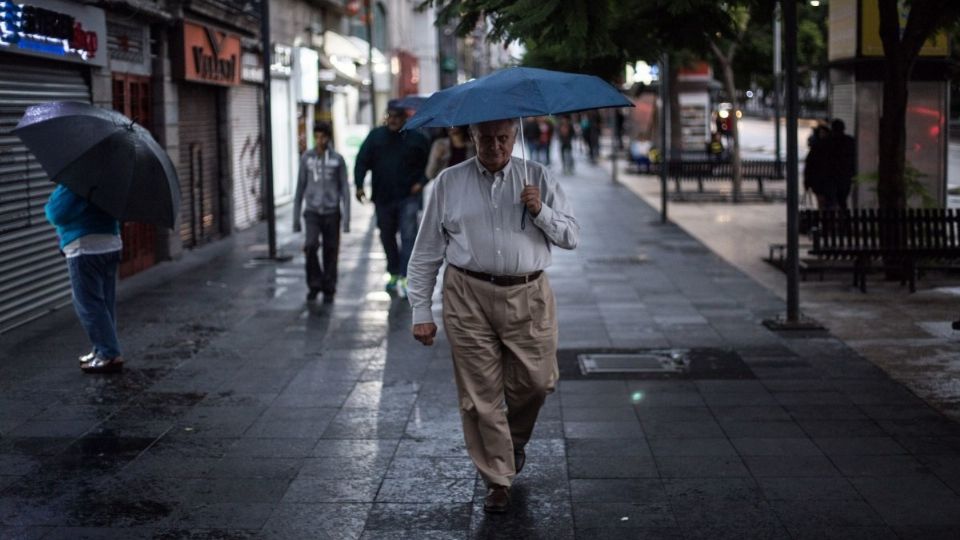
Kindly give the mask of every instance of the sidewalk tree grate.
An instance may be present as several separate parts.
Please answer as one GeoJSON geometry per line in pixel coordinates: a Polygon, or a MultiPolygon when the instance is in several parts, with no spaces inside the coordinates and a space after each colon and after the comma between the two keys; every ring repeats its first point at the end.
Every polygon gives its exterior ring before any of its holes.
{"type": "Polygon", "coordinates": [[[573,380],[660,379],[723,380],[752,379],[756,377],[737,352],[729,349],[709,348],[671,349],[562,349],[558,351],[558,362],[561,379],[573,380]]]}

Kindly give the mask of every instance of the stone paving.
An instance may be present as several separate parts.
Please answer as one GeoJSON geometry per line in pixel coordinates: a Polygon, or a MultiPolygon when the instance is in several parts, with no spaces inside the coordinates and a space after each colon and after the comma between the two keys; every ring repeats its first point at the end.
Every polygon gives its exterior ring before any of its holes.
{"type": "MultiPolygon", "coordinates": [[[[561,179],[583,228],[580,250],[556,252],[550,277],[559,300],[564,379],[543,410],[508,515],[487,517],[482,510],[483,487],[464,452],[447,342],[425,349],[411,339],[408,303],[381,292],[384,263],[368,206],[358,210],[343,249],[340,292],[334,306],[306,305],[301,258],[277,265],[251,261],[264,231],[250,231],[199,252],[215,255],[162,265],[123,284],[119,314],[129,367],[121,376],[83,376],[75,364],[86,343],[68,308],[0,336],[0,538],[108,538],[561,539],[676,538],[958,538],[960,532],[960,428],[830,334],[776,335],[759,322],[783,311],[782,301],[673,225],[658,225],[656,212],[624,187],[612,185],[605,170],[580,163],[577,175],[561,179]],[[581,375],[566,363],[577,351],[660,349],[707,351],[688,374],[637,379],[581,375]]],[[[287,253],[298,247],[282,221],[281,238],[287,253]]]]}

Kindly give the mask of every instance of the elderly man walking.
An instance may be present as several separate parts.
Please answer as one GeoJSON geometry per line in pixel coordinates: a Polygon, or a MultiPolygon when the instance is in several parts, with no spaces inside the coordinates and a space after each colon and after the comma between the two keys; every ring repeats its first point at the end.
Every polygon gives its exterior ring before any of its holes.
{"type": "Polygon", "coordinates": [[[431,314],[432,294],[442,262],[448,262],[443,284],[443,321],[451,345],[464,435],[470,456],[489,488],[483,508],[489,512],[505,512],[509,504],[511,483],[525,463],[525,450],[542,404],[554,388],[559,375],[556,356],[558,337],[555,299],[544,271],[551,263],[551,245],[570,250],[578,244],[579,228],[563,191],[541,164],[511,157],[518,130],[517,121],[505,120],[472,125],[469,132],[476,147],[476,157],[441,172],[426,207],[409,265],[409,299],[413,309],[413,336],[424,345],[432,345],[438,329],[431,314]]]}

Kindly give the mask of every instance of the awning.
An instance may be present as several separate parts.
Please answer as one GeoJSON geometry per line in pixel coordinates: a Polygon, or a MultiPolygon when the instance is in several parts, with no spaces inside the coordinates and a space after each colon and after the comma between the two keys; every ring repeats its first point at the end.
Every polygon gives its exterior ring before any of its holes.
{"type": "MultiPolygon", "coordinates": [[[[323,54],[321,58],[321,65],[327,65],[331,69],[335,70],[335,76],[351,84],[360,85],[366,76],[366,70],[361,71],[358,67],[367,65],[369,45],[367,41],[357,37],[346,37],[330,30],[323,33],[323,54]]],[[[373,73],[388,72],[388,63],[386,58],[378,49],[372,48],[372,57],[374,66],[373,73]]]]}

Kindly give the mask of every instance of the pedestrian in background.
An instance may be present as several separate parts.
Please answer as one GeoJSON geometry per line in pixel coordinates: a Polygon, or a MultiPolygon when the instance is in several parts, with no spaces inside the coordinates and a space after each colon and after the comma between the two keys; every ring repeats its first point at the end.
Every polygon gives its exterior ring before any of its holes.
{"type": "Polygon", "coordinates": [[[561,154],[562,168],[564,174],[572,174],[574,170],[573,148],[574,128],[569,116],[561,116],[557,131],[561,154]]]}
{"type": "Polygon", "coordinates": [[[526,458],[525,449],[546,396],[553,391],[559,375],[556,355],[558,334],[555,298],[543,270],[551,264],[551,247],[576,248],[580,230],[561,187],[552,179],[544,165],[511,157],[519,126],[514,119],[475,124],[469,127],[478,157],[442,171],[428,200],[410,264],[410,300],[413,311],[413,336],[424,345],[433,345],[437,330],[432,313],[432,296],[442,262],[448,262],[443,284],[443,321],[451,346],[464,435],[468,451],[488,488],[484,509],[489,512],[505,512],[509,503],[512,480],[522,469],[526,458]]]}
{"type": "Polygon", "coordinates": [[[834,119],[831,124],[830,134],[827,140],[829,145],[829,161],[830,165],[828,169],[829,181],[834,190],[833,199],[836,207],[844,210],[848,210],[848,199],[852,186],[853,178],[857,173],[856,150],[856,142],[852,136],[845,134],[845,123],[839,119],[834,119]]]}
{"type": "Polygon", "coordinates": [[[425,136],[415,131],[400,132],[407,119],[406,110],[395,100],[390,100],[387,108],[386,125],[373,129],[362,144],[357,156],[355,167],[356,198],[361,203],[366,200],[364,182],[368,171],[372,172],[370,200],[374,203],[381,242],[386,255],[389,278],[385,288],[389,292],[398,291],[401,296],[405,296],[407,284],[407,266],[417,232],[417,217],[421,204],[421,192],[427,181],[425,174],[430,144],[425,136]],[[399,233],[400,239],[399,246],[396,239],[399,233]]]}
{"type": "Polygon", "coordinates": [[[301,209],[306,228],[303,248],[308,289],[307,300],[313,302],[322,291],[324,303],[332,303],[336,292],[337,272],[341,225],[344,233],[349,233],[350,213],[349,182],[347,176],[347,168],[343,157],[332,149],[332,129],[329,123],[318,121],[313,130],[317,146],[301,155],[297,185],[294,201],[294,232],[301,232],[301,209]],[[322,265],[319,255],[322,238],[322,265]]]}
{"type": "Polygon", "coordinates": [[[804,171],[804,189],[813,192],[816,197],[818,209],[825,210],[836,208],[836,195],[829,169],[833,166],[830,161],[830,154],[829,129],[823,124],[817,126],[808,141],[810,149],[805,160],[804,171]]]}
{"type": "Polygon", "coordinates": [[[447,129],[447,136],[436,139],[432,144],[426,170],[426,176],[428,180],[434,179],[445,168],[461,163],[475,154],[473,147],[468,139],[467,128],[463,126],[455,126],[447,129]]]}
{"type": "Polygon", "coordinates": [[[553,125],[550,119],[544,116],[539,118],[537,123],[539,136],[538,134],[537,146],[539,151],[539,156],[538,160],[545,165],[549,167],[551,162],[551,150],[553,135],[553,125]]]}
{"type": "Polygon", "coordinates": [[[118,220],[62,185],[58,185],[49,198],[45,206],[46,219],[56,227],[60,249],[66,259],[73,296],[73,304],[79,320],[92,346],[92,350],[79,358],[81,370],[87,373],[101,373],[118,372],[122,370],[124,361],[117,333],[116,312],[116,287],[122,244],[118,220]]]}

